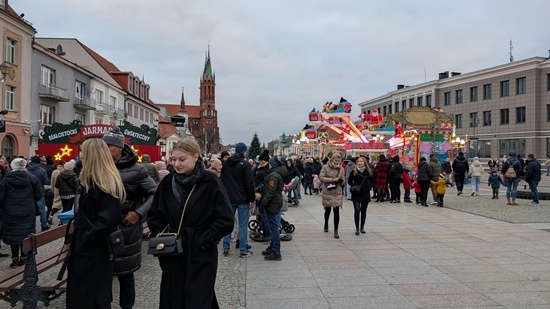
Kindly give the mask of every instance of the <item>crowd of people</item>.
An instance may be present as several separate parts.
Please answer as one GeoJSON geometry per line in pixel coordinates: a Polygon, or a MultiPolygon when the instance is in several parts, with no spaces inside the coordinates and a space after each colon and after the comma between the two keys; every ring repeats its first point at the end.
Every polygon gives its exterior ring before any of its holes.
{"type": "MultiPolygon", "coordinates": [[[[178,233],[184,254],[157,256],[162,273],[160,284],[160,308],[217,308],[217,302],[214,290],[218,259],[218,242],[222,242],[223,257],[230,256],[232,237],[240,258],[254,256],[248,241],[248,220],[253,207],[259,211],[265,237],[270,243],[261,253],[266,261],[282,261],[280,231],[281,211],[285,198],[302,199],[302,195],[321,195],[321,205],[324,209],[324,232],[329,232],[331,225],[334,238],[339,238],[340,212],[345,199],[350,200],[354,210],[355,235],[364,234],[369,202],[412,203],[411,190],[415,192],[417,205],[443,207],[447,187],[456,185],[457,195],[461,195],[468,180],[471,186],[470,196],[479,196],[482,175],[489,173],[487,185],[492,189],[492,199],[498,199],[501,185],[506,187],[507,205],[517,205],[517,188],[523,180],[533,193],[532,206],[539,206],[537,186],[541,179],[541,163],[530,153],[525,161],[512,151],[507,158],[487,161],[487,169],[476,156],[469,162],[461,151],[456,158],[439,163],[437,156],[421,157],[415,168],[410,170],[402,164],[399,156],[343,156],[338,152],[329,153],[325,158],[289,158],[282,156],[271,156],[267,150],[254,159],[247,159],[247,145],[237,143],[233,155],[226,151],[216,158],[204,159],[196,142],[187,138],[176,143],[167,161],[151,162],[150,156],[143,155],[140,163],[135,152],[126,144],[119,128],[115,127],[104,134],[103,138],[85,140],[78,160],[54,162],[49,156],[38,155],[31,158],[0,158],[0,238],[11,248],[12,268],[25,264],[25,256],[21,246],[25,237],[36,230],[37,216],[42,231],[48,230],[59,213],[75,210],[74,231],[68,263],[67,308],[110,308],[112,300],[112,278],[117,277],[120,287],[119,304],[120,308],[133,308],[135,303],[135,273],[141,266],[143,223],[147,223],[152,237],[166,233],[178,233]],[[126,250],[123,255],[110,259],[105,238],[118,228],[123,232],[126,250]],[[286,193],[282,188],[294,181],[300,182],[286,193]],[[427,203],[431,192],[432,201],[427,203]]],[[[550,157],[546,162],[550,177],[550,157]]],[[[1,258],[11,254],[0,253],[1,258]]]]}

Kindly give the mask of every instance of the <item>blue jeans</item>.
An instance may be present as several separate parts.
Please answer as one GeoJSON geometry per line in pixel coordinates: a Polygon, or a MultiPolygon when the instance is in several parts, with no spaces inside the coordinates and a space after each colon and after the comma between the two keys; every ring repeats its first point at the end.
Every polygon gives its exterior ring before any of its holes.
{"type": "MultiPolygon", "coordinates": [[[[247,229],[248,221],[250,213],[250,204],[233,204],[231,205],[234,215],[237,211],[238,216],[239,240],[239,246],[240,252],[246,252],[247,242],[247,229]]],[[[229,252],[230,246],[231,234],[229,234],[224,237],[223,242],[223,250],[229,252]]]]}
{"type": "Polygon", "coordinates": [[[272,250],[272,251],[280,253],[280,230],[279,232],[281,214],[279,213],[275,214],[268,211],[265,211],[268,222],[268,226],[270,231],[271,237],[271,241],[270,246],[272,250]]]}
{"type": "Polygon", "coordinates": [[[517,196],[517,189],[520,179],[518,178],[511,180],[510,179],[506,179],[506,186],[507,188],[506,193],[506,197],[509,201],[511,199],[515,200],[517,196]]]}
{"type": "Polygon", "coordinates": [[[119,304],[122,309],[132,309],[135,303],[135,282],[134,273],[122,275],[117,275],[119,282],[120,289],[119,300],[119,304]]]}
{"type": "Polygon", "coordinates": [[[471,176],[471,187],[473,191],[478,192],[479,192],[480,184],[480,176],[471,176]]]}
{"type": "Polygon", "coordinates": [[[533,180],[529,181],[529,186],[531,191],[533,195],[533,202],[537,203],[538,205],[539,201],[539,196],[537,187],[539,182],[540,181],[536,181],[533,180]]]}
{"type": "Polygon", "coordinates": [[[37,201],[38,206],[41,212],[40,215],[40,219],[41,227],[44,228],[49,226],[46,219],[46,212],[45,199],[43,196],[41,199],[37,201]]]}

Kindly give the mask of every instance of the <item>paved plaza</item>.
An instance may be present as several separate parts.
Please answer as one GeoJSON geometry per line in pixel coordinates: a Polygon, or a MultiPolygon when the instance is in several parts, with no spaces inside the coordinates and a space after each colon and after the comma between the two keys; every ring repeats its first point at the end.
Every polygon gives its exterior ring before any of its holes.
{"type": "MultiPolygon", "coordinates": [[[[345,201],[341,214],[340,239],[333,238],[332,216],[329,233],[323,233],[323,210],[320,196],[302,195],[300,207],[289,209],[284,218],[296,226],[292,241],[282,243],[283,260],[279,262],[266,262],[261,255],[266,243],[251,242],[254,255],[246,259],[238,259],[238,249],[232,248],[229,257],[220,256],[216,291],[221,308],[465,308],[492,308],[529,309],[550,307],[550,201],[542,201],[539,207],[527,206],[530,200],[518,200],[520,206],[507,206],[502,188],[499,200],[492,200],[490,188],[484,185],[480,196],[471,196],[467,185],[462,196],[457,196],[455,188],[448,188],[445,198],[446,207],[424,207],[414,204],[371,203],[368,209],[367,234],[354,235],[353,209],[350,201],[345,201]]],[[[136,273],[137,287],[137,308],[158,308],[160,273],[156,259],[144,254],[143,267],[136,273]]],[[[49,308],[64,308],[64,296],[50,304],[49,308]]],[[[0,262],[1,269],[8,270],[9,258],[3,258],[0,262]]],[[[542,186],[550,189],[550,177],[543,176],[542,186]]],[[[114,279],[115,300],[112,308],[116,308],[118,288],[114,279]]],[[[7,303],[1,302],[0,308],[8,308],[7,303]]]]}

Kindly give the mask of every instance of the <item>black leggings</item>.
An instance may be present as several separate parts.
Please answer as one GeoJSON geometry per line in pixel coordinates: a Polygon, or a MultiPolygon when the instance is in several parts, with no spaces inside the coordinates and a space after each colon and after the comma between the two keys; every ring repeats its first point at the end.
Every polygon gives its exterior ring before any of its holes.
{"type": "Polygon", "coordinates": [[[339,207],[325,207],[324,217],[325,221],[325,225],[328,226],[328,221],[330,217],[331,209],[334,209],[334,219],[333,217],[334,225],[334,230],[338,230],[339,222],[340,218],[339,211],[339,207]]]}
{"type": "Polygon", "coordinates": [[[12,257],[19,257],[19,253],[21,252],[22,254],[22,245],[10,245],[11,251],[12,253],[12,257]]]}
{"type": "Polygon", "coordinates": [[[354,209],[354,218],[356,230],[360,228],[363,229],[365,225],[367,212],[368,202],[364,203],[354,201],[353,203],[354,209]],[[359,224],[360,221],[360,226],[359,224]]]}

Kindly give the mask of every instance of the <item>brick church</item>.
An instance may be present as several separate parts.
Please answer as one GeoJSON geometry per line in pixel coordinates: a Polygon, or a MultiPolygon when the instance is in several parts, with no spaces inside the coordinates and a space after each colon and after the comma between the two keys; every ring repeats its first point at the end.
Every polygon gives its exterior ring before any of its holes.
{"type": "Polygon", "coordinates": [[[212,70],[210,52],[208,48],[203,72],[200,82],[200,94],[199,105],[187,105],[185,101],[183,89],[180,103],[179,105],[173,104],[156,104],[161,108],[166,108],[166,115],[170,121],[176,128],[181,137],[190,137],[192,135],[201,148],[204,153],[218,153],[221,149],[217,115],[215,104],[215,75],[212,70]]]}

